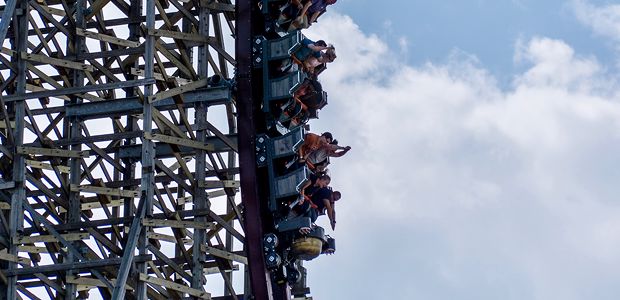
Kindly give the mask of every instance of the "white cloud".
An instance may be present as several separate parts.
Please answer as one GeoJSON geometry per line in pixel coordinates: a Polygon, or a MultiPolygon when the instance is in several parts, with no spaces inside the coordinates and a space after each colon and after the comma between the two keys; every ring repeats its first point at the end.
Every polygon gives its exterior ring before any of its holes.
{"type": "Polygon", "coordinates": [[[472,55],[455,52],[444,65],[430,63],[416,68],[401,64],[396,54],[377,36],[364,34],[350,18],[332,12],[320,20],[307,35],[337,44],[338,58],[320,77],[331,102],[321,113],[321,119],[311,124],[313,131],[331,130],[342,144],[353,146],[351,153],[332,161],[332,184],[345,195],[338,205],[338,255],[310,262],[310,287],[319,299],[617,299],[620,294],[612,278],[619,278],[620,242],[617,230],[620,205],[617,199],[620,191],[615,181],[619,177],[620,147],[620,107],[616,85],[595,58],[581,57],[563,41],[539,37],[521,43],[516,55],[531,67],[517,77],[509,90],[503,90],[472,55]]]}
{"type": "Polygon", "coordinates": [[[593,29],[595,33],[599,34],[608,38],[615,40],[616,42],[620,42],[620,4],[611,4],[600,6],[592,5],[588,0],[572,0],[572,7],[577,17],[580,21],[593,29]]]}
{"type": "Polygon", "coordinates": [[[571,47],[562,41],[545,38],[534,38],[525,46],[519,49],[517,56],[535,65],[524,74],[520,79],[524,85],[534,85],[552,87],[565,87],[578,88],[584,84],[589,84],[589,80],[601,69],[597,62],[593,59],[580,58],[576,58],[574,51],[571,47]]]}

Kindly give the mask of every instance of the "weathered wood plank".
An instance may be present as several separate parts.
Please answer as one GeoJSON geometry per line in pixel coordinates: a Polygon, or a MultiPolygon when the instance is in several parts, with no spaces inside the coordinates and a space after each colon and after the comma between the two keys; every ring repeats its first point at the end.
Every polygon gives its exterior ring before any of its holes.
{"type": "MultiPolygon", "coordinates": [[[[0,122],[0,129],[5,129],[7,128],[6,123],[7,122],[0,122]]],[[[12,121],[11,120],[10,125],[12,129],[15,128],[15,123],[16,122],[12,121]]]]}
{"type": "Polygon", "coordinates": [[[140,191],[124,190],[116,188],[109,188],[97,186],[84,185],[80,186],[76,185],[71,185],[71,191],[93,193],[97,194],[114,196],[134,198],[138,198],[140,194],[140,191]]]}
{"type": "Polygon", "coordinates": [[[185,146],[198,149],[202,149],[208,151],[213,151],[214,149],[213,145],[206,144],[185,138],[180,138],[161,134],[157,134],[145,133],[144,135],[145,139],[163,142],[170,144],[185,146]]]}
{"type": "Polygon", "coordinates": [[[49,250],[45,247],[27,246],[18,246],[18,251],[21,252],[33,253],[37,254],[46,253],[50,253],[48,252],[49,250]]]}
{"type": "MultiPolygon", "coordinates": [[[[15,187],[15,183],[14,181],[10,181],[8,182],[1,182],[0,185],[0,190],[9,189],[14,188],[15,187]]],[[[0,204],[0,209],[2,209],[2,204],[0,204]]],[[[10,209],[9,207],[8,209],[10,209]]]]}
{"type": "Polygon", "coordinates": [[[236,180],[220,180],[222,181],[214,180],[206,180],[200,185],[198,186],[203,187],[208,189],[211,188],[239,188],[240,186],[240,181],[236,180]]]}
{"type": "Polygon", "coordinates": [[[247,257],[243,256],[213,247],[212,247],[205,245],[201,245],[201,248],[206,252],[214,256],[220,257],[225,259],[234,261],[247,265],[248,261],[247,257]]]}
{"type": "MultiPolygon", "coordinates": [[[[205,275],[216,274],[222,273],[218,267],[210,267],[208,268],[204,268],[205,275]]],[[[235,264],[233,266],[232,264],[232,269],[223,270],[223,272],[229,273],[234,271],[238,271],[239,269],[239,265],[235,264]]]]}
{"type": "MultiPolygon", "coordinates": [[[[25,160],[26,164],[27,165],[34,168],[41,169],[50,170],[54,170],[53,166],[51,164],[33,160],[25,160]]],[[[70,171],[70,168],[67,166],[62,166],[58,165],[60,166],[56,166],[61,173],[67,173],[67,175],[70,171]]]]}
{"type": "Polygon", "coordinates": [[[95,14],[99,13],[102,9],[110,0],[97,0],[91,5],[89,9],[89,13],[85,16],[86,20],[88,20],[94,16],[95,14]]]}
{"type": "MultiPolygon", "coordinates": [[[[30,84],[26,84],[26,90],[32,92],[46,92],[51,90],[49,90],[39,86],[37,86],[30,84]]],[[[60,99],[67,101],[69,100],[69,97],[63,95],[59,95],[59,96],[54,97],[60,99]]]]}
{"type": "Polygon", "coordinates": [[[20,54],[21,58],[28,61],[39,62],[45,64],[53,65],[55,66],[73,69],[93,72],[94,70],[92,65],[80,63],[62,59],[54,58],[43,55],[21,52],[20,54]]]}
{"type": "Polygon", "coordinates": [[[211,229],[216,226],[212,223],[204,223],[192,221],[171,220],[153,219],[144,219],[142,222],[144,226],[155,227],[185,228],[205,229],[211,229]]]}
{"type": "MultiPolygon", "coordinates": [[[[85,203],[80,204],[80,210],[83,211],[98,209],[102,208],[104,205],[103,205],[99,202],[89,202],[85,203]]],[[[121,200],[112,200],[109,202],[105,204],[106,209],[107,208],[120,207],[124,205],[124,200],[120,199],[121,200]]],[[[58,207],[58,212],[61,213],[65,213],[66,209],[62,207],[58,207]]]]}
{"type": "Polygon", "coordinates": [[[1,251],[0,252],[0,262],[1,260],[8,261],[18,263],[22,265],[27,265],[27,266],[32,264],[31,260],[27,258],[20,257],[16,255],[9,254],[6,250],[6,249],[1,251]]]}
{"type": "Polygon", "coordinates": [[[176,39],[193,41],[206,43],[209,41],[209,37],[204,36],[197,34],[191,33],[187,33],[175,31],[157,29],[149,30],[149,34],[160,37],[166,37],[176,39]]]}
{"type": "Polygon", "coordinates": [[[114,36],[93,32],[78,28],[77,27],[76,32],[77,35],[113,44],[125,47],[136,48],[134,47],[139,47],[141,43],[136,41],[131,41],[124,39],[118,38],[114,36]]]}
{"type": "Polygon", "coordinates": [[[54,15],[62,17],[66,16],[66,14],[65,10],[55,8],[44,5],[41,5],[41,8],[45,11],[51,15],[54,15]]]}
{"type": "MultiPolygon", "coordinates": [[[[76,284],[83,287],[82,288],[81,290],[88,290],[99,287],[106,287],[106,285],[100,280],[95,278],[87,277],[82,277],[68,276],[66,280],[67,283],[76,284]]],[[[125,289],[130,290],[134,290],[131,286],[127,285],[125,285],[125,289]]],[[[115,285],[117,280],[113,279],[109,281],[115,285]]],[[[80,287],[78,287],[78,290],[80,290],[80,287]]]]}
{"type": "Polygon", "coordinates": [[[89,151],[78,151],[58,149],[54,149],[33,147],[16,147],[16,153],[24,155],[39,155],[60,157],[75,158],[82,158],[89,157],[89,151]]]}
{"type": "Polygon", "coordinates": [[[188,83],[179,87],[160,92],[148,97],[149,102],[153,102],[168,98],[175,96],[207,86],[208,81],[207,77],[199,80],[188,83]]]}
{"type": "MultiPolygon", "coordinates": [[[[16,240],[16,244],[24,244],[43,243],[60,242],[55,236],[51,235],[38,235],[34,236],[32,235],[28,236],[18,237],[16,240]]],[[[68,241],[75,241],[87,239],[91,236],[87,233],[70,233],[66,234],[60,234],[64,239],[68,241]]]]}
{"type": "Polygon", "coordinates": [[[181,62],[177,56],[177,54],[172,52],[167,49],[158,41],[155,44],[156,49],[174,65],[181,72],[192,78],[196,76],[195,72],[191,69],[189,68],[192,66],[187,66],[182,62],[181,62]]]}
{"type": "MultiPolygon", "coordinates": [[[[213,199],[218,197],[227,196],[226,191],[222,189],[212,192],[208,192],[208,197],[209,199],[213,199]]],[[[179,205],[187,204],[193,202],[193,196],[190,195],[188,196],[176,198],[179,205]]]]}
{"type": "MultiPolygon", "coordinates": [[[[160,233],[152,232],[148,232],[147,234],[147,238],[152,239],[164,241],[172,243],[178,243],[178,241],[176,237],[160,233]]],[[[186,238],[182,239],[183,244],[190,245],[194,242],[190,239],[186,238]]]]}
{"type": "Polygon", "coordinates": [[[170,289],[189,294],[189,295],[203,299],[211,299],[210,293],[191,288],[177,283],[159,278],[149,276],[141,273],[139,276],[139,280],[150,283],[156,285],[162,286],[170,289]]]}
{"type": "MultiPolygon", "coordinates": [[[[106,259],[102,259],[78,262],[70,263],[61,263],[49,265],[11,270],[4,272],[8,276],[16,276],[34,274],[40,273],[43,274],[54,273],[60,271],[87,269],[92,269],[111,266],[115,266],[120,264],[121,260],[120,258],[110,258],[106,259]]],[[[144,262],[152,260],[152,255],[140,255],[134,257],[134,261],[139,262],[144,262]]]]}

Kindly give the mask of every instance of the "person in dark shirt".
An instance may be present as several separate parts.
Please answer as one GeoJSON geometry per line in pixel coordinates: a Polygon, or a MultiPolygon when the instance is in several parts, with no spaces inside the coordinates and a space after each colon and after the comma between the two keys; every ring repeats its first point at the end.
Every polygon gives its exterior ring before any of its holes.
{"type": "Polygon", "coordinates": [[[335,230],[336,223],[335,214],[335,202],[341,198],[341,193],[338,191],[333,191],[326,187],[318,190],[312,196],[312,203],[316,206],[315,210],[316,216],[313,221],[314,222],[319,215],[326,214],[329,219],[332,230],[335,230]]]}
{"type": "MultiPolygon", "coordinates": [[[[335,214],[335,202],[341,198],[341,193],[338,191],[333,191],[328,187],[323,187],[313,193],[310,201],[305,201],[299,205],[295,206],[295,211],[297,215],[311,218],[312,223],[316,222],[318,216],[326,214],[329,219],[332,230],[335,230],[336,223],[335,214]]],[[[307,234],[310,230],[305,228],[299,231],[303,234],[307,234]]]]}

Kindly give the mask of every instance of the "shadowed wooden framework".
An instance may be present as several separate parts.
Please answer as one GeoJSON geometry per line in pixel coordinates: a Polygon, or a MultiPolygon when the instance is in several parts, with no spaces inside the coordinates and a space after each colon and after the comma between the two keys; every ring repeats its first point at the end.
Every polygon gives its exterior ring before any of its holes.
{"type": "Polygon", "coordinates": [[[237,196],[240,184],[238,163],[237,110],[232,78],[235,65],[234,37],[236,32],[235,3],[228,0],[0,0],[0,42],[0,141],[0,299],[237,299],[248,292],[243,271],[248,263],[242,218],[243,206],[237,196]]]}

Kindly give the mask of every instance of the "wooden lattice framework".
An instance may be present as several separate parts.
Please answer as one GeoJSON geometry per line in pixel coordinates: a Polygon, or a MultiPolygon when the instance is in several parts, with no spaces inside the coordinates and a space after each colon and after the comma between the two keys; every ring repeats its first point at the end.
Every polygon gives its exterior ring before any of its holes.
{"type": "MultiPolygon", "coordinates": [[[[217,74],[221,80],[233,78],[236,66],[249,74],[249,29],[244,29],[246,55],[244,66],[237,65],[234,48],[237,20],[239,3],[222,0],[0,0],[2,15],[0,22],[0,108],[0,299],[237,299],[251,290],[247,273],[248,258],[260,261],[262,254],[248,254],[242,203],[238,194],[240,183],[238,163],[237,100],[232,81],[208,79],[217,74]]],[[[265,285],[265,272],[260,266],[256,272],[261,282],[253,285],[257,300],[265,285]]],[[[240,1],[247,11],[251,1],[240,1]]],[[[251,162],[251,149],[245,161],[251,162]]]]}

